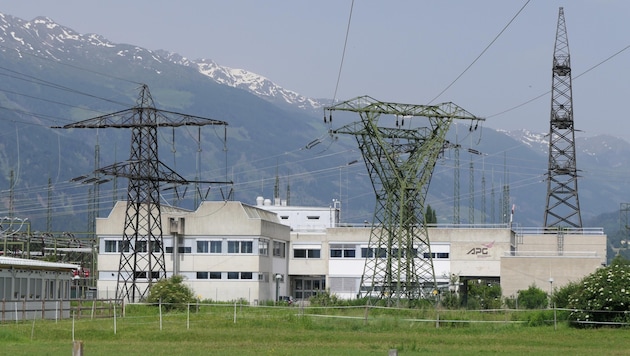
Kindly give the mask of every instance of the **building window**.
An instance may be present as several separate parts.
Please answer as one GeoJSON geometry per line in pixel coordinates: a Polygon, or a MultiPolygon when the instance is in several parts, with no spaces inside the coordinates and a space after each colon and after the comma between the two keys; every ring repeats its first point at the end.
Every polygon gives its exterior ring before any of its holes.
{"type": "Polygon", "coordinates": [[[105,240],[105,252],[115,253],[116,252],[122,252],[124,247],[124,252],[129,252],[129,243],[121,240],[105,240]]]}
{"type": "Polygon", "coordinates": [[[278,257],[285,258],[286,254],[286,243],[284,242],[278,241],[274,241],[273,244],[273,255],[274,257],[278,257]]]}
{"type": "Polygon", "coordinates": [[[258,280],[262,282],[269,282],[269,273],[267,272],[259,272],[258,275],[258,280]]]}
{"type": "Polygon", "coordinates": [[[227,278],[230,279],[239,279],[239,274],[240,276],[239,272],[228,272],[227,274],[227,278]]]}
{"type": "Polygon", "coordinates": [[[232,253],[251,254],[253,251],[253,242],[251,241],[228,241],[228,253],[232,253]]]}
{"type": "Polygon", "coordinates": [[[152,252],[160,252],[160,247],[161,245],[159,241],[151,241],[151,246],[152,252]]]}
{"type": "Polygon", "coordinates": [[[118,247],[119,251],[128,252],[130,252],[130,242],[128,241],[119,241],[118,247]]]}
{"type": "Polygon", "coordinates": [[[423,255],[424,259],[428,259],[430,255],[433,259],[448,259],[449,257],[449,253],[447,252],[436,252],[438,253],[433,252],[430,254],[427,252],[423,253],[423,255]]]}
{"type": "Polygon", "coordinates": [[[310,220],[319,220],[320,216],[307,216],[307,219],[310,220]]]}
{"type": "Polygon", "coordinates": [[[221,272],[209,272],[209,279],[222,279],[221,272]]]}
{"type": "Polygon", "coordinates": [[[105,240],[105,252],[118,252],[118,245],[119,241],[113,240],[105,240]]]}
{"type": "Polygon", "coordinates": [[[364,258],[374,258],[375,256],[378,258],[386,258],[387,256],[387,252],[385,248],[373,249],[375,248],[361,248],[361,257],[364,258]]]}
{"type": "Polygon", "coordinates": [[[293,250],[294,254],[294,258],[320,258],[321,256],[321,249],[310,248],[308,249],[296,248],[293,250]]]}
{"type": "Polygon", "coordinates": [[[197,253],[209,253],[209,241],[197,241],[197,253]]]}
{"type": "Polygon", "coordinates": [[[334,244],[330,246],[330,257],[333,258],[355,258],[356,256],[356,245],[336,245],[334,244]]]}
{"type": "Polygon", "coordinates": [[[325,278],[317,277],[313,278],[301,278],[295,279],[295,289],[293,293],[297,299],[307,299],[318,294],[326,289],[325,278]]]}
{"type": "Polygon", "coordinates": [[[222,241],[210,241],[210,253],[221,253],[222,251],[222,241]]]}
{"type": "Polygon", "coordinates": [[[240,274],[240,278],[243,279],[249,280],[253,279],[253,273],[251,272],[241,272],[240,274]]]}
{"type": "Polygon", "coordinates": [[[136,250],[136,252],[145,253],[147,252],[147,241],[145,240],[141,240],[143,241],[136,241],[136,246],[135,244],[136,250]]]}
{"type": "Polygon", "coordinates": [[[268,247],[269,243],[268,240],[264,239],[260,239],[258,243],[259,249],[259,255],[269,256],[268,255],[268,247]]]}
{"type": "Polygon", "coordinates": [[[197,279],[208,279],[209,275],[209,273],[207,272],[196,272],[197,279]]]}

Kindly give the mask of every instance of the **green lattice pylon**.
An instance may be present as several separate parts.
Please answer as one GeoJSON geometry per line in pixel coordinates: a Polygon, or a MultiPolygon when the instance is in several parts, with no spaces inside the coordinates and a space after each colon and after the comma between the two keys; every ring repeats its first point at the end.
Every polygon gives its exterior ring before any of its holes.
{"type": "Polygon", "coordinates": [[[365,263],[359,295],[386,299],[389,305],[405,300],[412,300],[432,297],[437,291],[437,287],[427,227],[424,218],[426,197],[433,170],[438,158],[449,144],[446,135],[454,119],[474,120],[474,128],[481,119],[452,103],[445,103],[437,105],[418,105],[380,102],[366,95],[325,108],[330,113],[334,111],[350,111],[360,114],[360,120],[331,131],[334,134],[347,134],[355,136],[367,167],[376,196],[376,203],[368,248],[364,251],[365,263]],[[390,124],[386,126],[382,123],[389,119],[390,124]]]}

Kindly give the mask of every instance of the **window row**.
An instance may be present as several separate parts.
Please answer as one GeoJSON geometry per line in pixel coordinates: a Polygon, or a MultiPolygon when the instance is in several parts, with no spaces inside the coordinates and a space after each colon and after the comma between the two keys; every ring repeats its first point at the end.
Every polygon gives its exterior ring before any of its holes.
{"type": "MultiPolygon", "coordinates": [[[[258,239],[253,241],[241,240],[197,240],[195,253],[206,254],[253,254],[256,250],[258,255],[269,256],[269,239],[258,239]]],[[[387,250],[383,248],[358,247],[358,245],[330,244],[330,258],[387,258],[387,250]]],[[[321,248],[308,246],[298,246],[293,247],[293,258],[302,259],[321,259],[321,248]]],[[[129,243],[118,240],[105,240],[105,252],[111,253],[116,252],[130,252],[129,243]]],[[[286,258],[286,242],[272,241],[272,256],[286,258]]],[[[410,250],[394,248],[391,251],[392,256],[406,257],[409,253],[413,256],[419,256],[418,249],[414,248],[410,250]]],[[[447,259],[451,256],[449,252],[423,252],[422,258],[447,259]]],[[[138,252],[147,252],[147,241],[139,241],[136,247],[138,252]]],[[[178,246],[178,253],[193,253],[193,248],[189,246],[178,246]]],[[[159,252],[159,246],[158,242],[152,242],[152,252],[159,252]]],[[[173,247],[165,246],[165,253],[173,253],[173,247]]]]}
{"type": "MultiPolygon", "coordinates": [[[[214,272],[196,272],[196,279],[201,280],[205,280],[209,279],[214,280],[254,280],[254,272],[214,272]]],[[[269,281],[267,273],[257,273],[258,277],[256,278],[260,281],[269,281]],[[268,278],[265,279],[265,274],[268,278]]]]}
{"type": "Polygon", "coordinates": [[[31,278],[21,277],[0,277],[0,299],[6,300],[27,299],[35,299],[39,300],[54,299],[68,299],[70,296],[70,280],[63,280],[56,276],[51,276],[51,278],[29,277],[31,278]]]}
{"type": "MultiPolygon", "coordinates": [[[[372,248],[362,247],[358,250],[358,245],[339,245],[331,244],[330,249],[330,258],[356,258],[360,255],[360,258],[387,258],[387,250],[384,248],[372,248]],[[360,251],[360,254],[356,253],[360,251]]],[[[419,255],[417,247],[410,250],[394,248],[390,252],[392,256],[399,256],[404,257],[408,255],[415,256],[419,255]]],[[[425,252],[422,256],[428,259],[430,255],[434,259],[449,259],[449,252],[436,252],[431,253],[425,252]]]]}
{"type": "MultiPolygon", "coordinates": [[[[252,254],[256,251],[258,255],[269,256],[269,240],[265,239],[257,239],[252,241],[242,240],[196,240],[196,249],[194,252],[192,246],[180,246],[176,249],[178,253],[223,254],[223,253],[232,254],[252,254]]],[[[109,253],[131,252],[131,245],[128,241],[116,240],[104,240],[104,252],[109,253]]],[[[286,254],[286,243],[279,241],[273,241],[272,248],[272,255],[275,257],[285,258],[286,254]]],[[[148,251],[147,246],[147,241],[138,241],[135,247],[137,252],[144,253],[148,251]]],[[[159,243],[155,241],[151,243],[152,252],[159,252],[159,243]]],[[[173,246],[166,246],[164,249],[165,253],[173,253],[173,246]]]]}

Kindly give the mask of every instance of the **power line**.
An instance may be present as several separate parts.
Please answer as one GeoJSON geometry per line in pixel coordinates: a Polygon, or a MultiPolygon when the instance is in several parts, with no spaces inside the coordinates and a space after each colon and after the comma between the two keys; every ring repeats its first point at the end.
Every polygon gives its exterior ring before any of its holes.
{"type": "MultiPolygon", "coordinates": [[[[490,118],[498,116],[517,109],[539,99],[545,96],[551,92],[551,89],[545,92],[524,102],[513,107],[509,108],[497,113],[485,117],[490,118]]],[[[586,70],[573,78],[573,81],[577,80],[577,79],[600,66],[630,48],[630,45],[628,45],[623,48],[605,59],[594,65],[590,67],[586,70]]]]}
{"type": "Polygon", "coordinates": [[[354,0],[352,0],[350,10],[346,32],[344,43],[341,60],[338,75],[334,93],[333,98],[333,103],[335,102],[338,89],[344,61],[346,51],[350,28],[351,22],[354,3],[354,0]]]}
{"type": "MultiPolygon", "coordinates": [[[[122,81],[130,83],[137,85],[141,85],[142,83],[130,80],[130,79],[114,76],[110,74],[88,69],[68,63],[63,62],[59,60],[56,60],[41,56],[31,53],[24,51],[20,51],[19,54],[25,54],[32,57],[39,59],[48,61],[52,63],[62,65],[71,68],[90,73],[100,75],[105,77],[122,81]]],[[[4,48],[8,50],[16,50],[16,48],[13,48],[2,45],[0,45],[0,48],[4,48]]]]}
{"type": "Polygon", "coordinates": [[[437,95],[429,101],[429,105],[433,102],[438,98],[460,79],[464,75],[481,57],[496,41],[511,24],[516,18],[520,14],[530,1],[531,0],[527,0],[523,6],[519,10],[505,26],[476,58],[446,87],[437,95]]]}

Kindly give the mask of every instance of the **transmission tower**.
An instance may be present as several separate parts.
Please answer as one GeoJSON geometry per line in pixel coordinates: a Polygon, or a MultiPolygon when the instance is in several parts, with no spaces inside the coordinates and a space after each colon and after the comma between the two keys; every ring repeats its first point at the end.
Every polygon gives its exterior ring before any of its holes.
{"type": "MultiPolygon", "coordinates": [[[[128,109],[63,126],[62,128],[128,128],[132,130],[130,160],[99,168],[94,173],[126,178],[129,180],[127,196],[127,202],[120,259],[116,294],[117,298],[133,302],[141,300],[148,296],[148,291],[153,283],[160,279],[166,278],[160,198],[160,185],[164,183],[178,185],[191,183],[158,160],[158,144],[157,131],[158,127],[200,126],[209,125],[227,125],[227,122],[156,109],[147,86],[142,84],[136,106],[128,109]]],[[[200,183],[226,183],[218,182],[204,181],[200,183]]]]}
{"type": "Polygon", "coordinates": [[[582,228],[582,223],[578,196],[574,125],[569,47],[565,23],[563,8],[560,6],[553,59],[551,109],[549,140],[549,159],[547,177],[547,194],[544,221],[544,227],[567,227],[582,228]]]}
{"type": "Polygon", "coordinates": [[[360,294],[387,300],[388,305],[405,299],[412,300],[430,296],[430,292],[437,291],[437,287],[425,218],[425,200],[431,176],[437,160],[448,144],[445,137],[454,119],[482,120],[452,103],[429,106],[380,102],[366,95],[334,105],[325,109],[332,116],[332,111],[346,111],[358,113],[361,119],[330,132],[334,134],[347,134],[355,136],[367,167],[376,196],[376,204],[360,289],[360,294]],[[418,117],[426,118],[429,124],[424,127],[410,123],[418,117]],[[388,115],[389,126],[380,126],[380,115],[388,115]],[[391,124],[395,117],[395,125],[391,124]],[[405,119],[409,120],[405,127],[405,119]]]}

